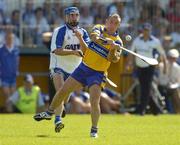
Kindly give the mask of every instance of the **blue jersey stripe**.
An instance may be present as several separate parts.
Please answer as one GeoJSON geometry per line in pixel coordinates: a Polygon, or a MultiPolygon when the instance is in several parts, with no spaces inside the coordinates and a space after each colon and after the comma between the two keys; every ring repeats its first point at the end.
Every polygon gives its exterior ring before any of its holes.
{"type": "Polygon", "coordinates": [[[89,49],[90,49],[95,52],[101,56],[105,58],[107,58],[109,51],[105,48],[94,42],[90,42],[89,47],[88,45],[89,49]]]}
{"type": "Polygon", "coordinates": [[[82,29],[83,31],[83,38],[87,45],[88,44],[90,43],[90,39],[88,34],[86,30],[82,29]]]}
{"type": "Polygon", "coordinates": [[[61,48],[63,44],[64,40],[64,38],[66,30],[66,26],[64,24],[64,26],[60,28],[57,34],[56,39],[56,48],[61,48]]]}

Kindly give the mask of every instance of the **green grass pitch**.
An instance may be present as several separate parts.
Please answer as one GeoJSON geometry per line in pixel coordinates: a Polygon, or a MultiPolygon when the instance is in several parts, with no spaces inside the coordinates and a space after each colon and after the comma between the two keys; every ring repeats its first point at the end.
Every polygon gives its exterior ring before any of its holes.
{"type": "Polygon", "coordinates": [[[54,127],[53,120],[49,121],[36,122],[32,118],[33,115],[8,114],[0,114],[0,145],[180,145],[180,115],[168,115],[152,116],[148,115],[143,117],[131,115],[127,116],[121,115],[102,115],[100,119],[99,126],[99,138],[95,139],[89,137],[90,125],[91,127],[90,119],[90,115],[67,115],[65,119],[64,118],[65,128],[59,133],[54,133],[54,127]]]}

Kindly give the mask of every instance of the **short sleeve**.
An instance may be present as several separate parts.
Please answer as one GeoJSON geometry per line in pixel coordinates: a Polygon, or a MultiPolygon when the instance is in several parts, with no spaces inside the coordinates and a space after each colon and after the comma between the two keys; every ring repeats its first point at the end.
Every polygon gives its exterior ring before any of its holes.
{"type": "Polygon", "coordinates": [[[119,46],[123,46],[123,42],[119,36],[118,37],[118,38],[115,42],[115,43],[121,45],[119,46]]]}
{"type": "Polygon", "coordinates": [[[91,34],[95,34],[100,35],[102,32],[102,26],[98,24],[96,25],[92,28],[92,30],[91,34]]]}
{"type": "Polygon", "coordinates": [[[87,45],[88,43],[89,45],[90,40],[89,36],[86,30],[83,30],[83,38],[87,45]]]}
{"type": "Polygon", "coordinates": [[[55,50],[57,48],[62,48],[63,42],[64,42],[64,38],[66,30],[66,26],[62,26],[64,27],[57,28],[54,30],[53,35],[51,41],[51,51],[55,50]]]}

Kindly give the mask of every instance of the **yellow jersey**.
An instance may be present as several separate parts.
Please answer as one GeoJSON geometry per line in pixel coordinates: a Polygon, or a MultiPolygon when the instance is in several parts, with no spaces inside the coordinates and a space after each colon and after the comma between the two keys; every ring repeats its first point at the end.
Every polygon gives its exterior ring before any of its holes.
{"type": "MultiPolygon", "coordinates": [[[[95,42],[91,41],[86,51],[83,59],[83,63],[92,69],[98,71],[106,72],[109,67],[111,63],[112,62],[108,61],[107,57],[110,49],[110,45],[109,44],[105,44],[102,40],[98,40],[95,42]]],[[[93,27],[91,34],[96,34],[101,37],[105,38],[109,38],[115,41],[115,43],[116,43],[122,46],[123,45],[122,41],[117,32],[115,34],[111,35],[110,35],[107,33],[104,25],[103,25],[98,24],[93,27]]]]}

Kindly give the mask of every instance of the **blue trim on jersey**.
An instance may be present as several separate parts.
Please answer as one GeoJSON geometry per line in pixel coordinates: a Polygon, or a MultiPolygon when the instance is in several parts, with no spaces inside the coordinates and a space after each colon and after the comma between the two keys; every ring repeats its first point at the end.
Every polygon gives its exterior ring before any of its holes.
{"type": "Polygon", "coordinates": [[[83,63],[81,63],[75,70],[71,75],[72,79],[73,78],[82,84],[82,85],[90,87],[91,86],[95,84],[100,85],[104,82],[104,77],[105,79],[104,72],[97,71],[90,68],[83,63]]]}
{"type": "Polygon", "coordinates": [[[115,42],[115,43],[120,45],[121,47],[122,45],[122,43],[118,40],[116,41],[115,42]]]}
{"type": "Polygon", "coordinates": [[[56,37],[56,48],[61,48],[63,44],[64,40],[64,38],[66,31],[66,25],[64,25],[64,26],[60,28],[56,37]]]}
{"type": "Polygon", "coordinates": [[[100,26],[100,29],[95,27],[95,28],[92,29],[92,32],[100,31],[98,32],[102,33],[102,28],[100,26]]]}
{"type": "Polygon", "coordinates": [[[81,28],[83,31],[83,38],[87,45],[90,43],[90,39],[88,34],[86,30],[82,28],[81,28]]]}
{"type": "Polygon", "coordinates": [[[101,56],[105,58],[107,58],[109,51],[105,48],[94,42],[90,42],[88,46],[88,48],[95,52],[101,56]]]}

